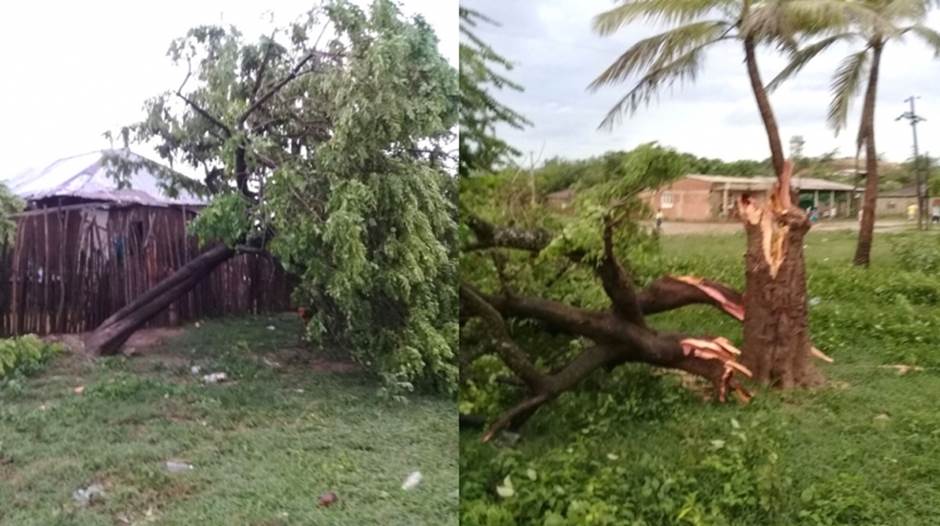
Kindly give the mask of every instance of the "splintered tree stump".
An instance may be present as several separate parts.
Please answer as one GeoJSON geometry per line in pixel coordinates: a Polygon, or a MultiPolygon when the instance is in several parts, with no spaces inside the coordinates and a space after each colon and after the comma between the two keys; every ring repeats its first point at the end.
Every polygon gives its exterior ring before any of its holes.
{"type": "Polygon", "coordinates": [[[815,385],[821,381],[820,375],[812,365],[810,358],[815,352],[809,335],[805,267],[803,251],[804,238],[811,225],[806,213],[791,204],[790,185],[791,163],[787,162],[780,180],[766,202],[757,204],[744,195],[739,202],[739,210],[745,224],[747,243],[745,258],[746,287],[743,297],[744,316],[743,325],[743,344],[741,362],[750,369],[756,381],[779,388],[786,388],[815,385]]]}

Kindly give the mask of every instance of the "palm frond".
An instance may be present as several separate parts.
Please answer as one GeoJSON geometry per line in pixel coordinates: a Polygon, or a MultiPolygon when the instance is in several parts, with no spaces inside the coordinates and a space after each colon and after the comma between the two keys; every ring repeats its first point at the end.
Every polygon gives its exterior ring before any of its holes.
{"type": "Polygon", "coordinates": [[[778,73],[776,77],[767,85],[767,90],[772,91],[776,89],[784,82],[802,70],[811,60],[834,44],[838,42],[850,40],[859,36],[854,33],[841,33],[822,39],[816,42],[794,52],[790,56],[790,61],[786,67],[778,73]]]}
{"type": "Polygon", "coordinates": [[[882,17],[893,22],[898,23],[905,20],[912,21],[918,21],[923,19],[927,14],[933,2],[922,0],[892,0],[887,2],[882,2],[878,9],[882,17]]]}
{"type": "Polygon", "coordinates": [[[828,114],[828,121],[837,133],[845,126],[852,99],[858,94],[869,62],[869,50],[866,48],[843,59],[839,66],[831,84],[832,98],[828,114]]]}
{"type": "Polygon", "coordinates": [[[905,31],[912,33],[928,46],[934,54],[935,59],[936,58],[940,57],[940,32],[921,24],[917,24],[906,29],[905,31]]]}
{"type": "Polygon", "coordinates": [[[604,85],[621,82],[633,75],[646,70],[648,76],[654,74],[657,69],[665,68],[690,51],[718,41],[723,38],[730,28],[729,24],[723,21],[702,21],[688,24],[639,41],[632,46],[594,80],[589,86],[590,91],[596,90],[604,85]]]}
{"type": "Polygon", "coordinates": [[[786,42],[801,37],[827,35],[847,32],[856,27],[874,28],[879,31],[887,32],[895,27],[891,24],[870,5],[864,2],[855,2],[843,0],[780,0],[757,3],[748,13],[741,23],[741,34],[755,35],[765,41],[786,42]]]}
{"type": "Polygon", "coordinates": [[[740,3],[736,0],[625,0],[621,5],[597,15],[593,21],[593,28],[598,34],[609,35],[628,23],[639,21],[668,24],[684,24],[695,20],[715,10],[727,11],[727,7],[740,3]]]}
{"type": "Polygon", "coordinates": [[[632,113],[644,105],[648,105],[652,100],[664,87],[673,85],[677,82],[693,81],[697,75],[702,65],[705,46],[700,46],[692,49],[671,61],[649,70],[638,82],[607,114],[599,126],[598,129],[611,129],[615,124],[619,123],[624,113],[632,113]]]}

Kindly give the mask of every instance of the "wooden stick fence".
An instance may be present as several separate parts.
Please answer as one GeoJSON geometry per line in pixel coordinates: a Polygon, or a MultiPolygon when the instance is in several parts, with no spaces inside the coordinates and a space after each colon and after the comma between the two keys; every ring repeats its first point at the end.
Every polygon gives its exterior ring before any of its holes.
{"type": "MultiPolygon", "coordinates": [[[[194,210],[180,207],[117,206],[113,204],[97,203],[40,208],[18,215],[15,241],[11,247],[0,242],[0,338],[23,334],[77,333],[92,330],[111,314],[158,283],[202,251],[195,239],[186,235],[186,225],[195,215],[194,210]]],[[[211,316],[281,311],[290,309],[290,294],[294,281],[271,256],[260,254],[242,254],[224,263],[192,291],[150,322],[152,326],[164,326],[211,316]]]]}

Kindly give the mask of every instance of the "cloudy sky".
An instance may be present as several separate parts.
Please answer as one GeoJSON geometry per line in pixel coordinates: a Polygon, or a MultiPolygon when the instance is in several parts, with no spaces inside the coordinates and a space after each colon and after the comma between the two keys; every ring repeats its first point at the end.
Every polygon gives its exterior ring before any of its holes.
{"type": "MultiPolygon", "coordinates": [[[[476,33],[517,65],[509,76],[526,88],[525,93],[502,93],[497,97],[533,121],[534,127],[523,132],[502,128],[503,135],[528,156],[579,158],[655,141],[703,156],[733,159],[770,157],[766,139],[747,80],[742,49],[730,42],[712,50],[696,83],[665,92],[658,103],[643,109],[610,132],[596,129],[607,112],[631,86],[607,87],[593,94],[585,90],[588,84],[634,42],[657,32],[653,27],[630,26],[609,37],[599,37],[590,30],[592,17],[614,5],[610,0],[535,0],[526,2],[499,0],[463,0],[463,4],[501,22],[501,27],[482,25],[476,33]]],[[[940,156],[940,62],[922,45],[912,40],[887,46],[884,56],[876,113],[876,146],[888,160],[902,161],[911,155],[911,130],[907,124],[894,119],[907,109],[905,98],[918,94],[917,113],[929,119],[918,127],[921,149],[940,156]]],[[[804,155],[817,155],[838,148],[841,155],[854,156],[854,133],[859,119],[850,119],[848,131],[836,136],[825,126],[831,75],[850,48],[832,48],[771,97],[781,129],[785,150],[793,134],[805,137],[804,155]]],[[[770,80],[785,63],[784,59],[766,52],[759,58],[765,82],[770,80]]],[[[927,24],[940,29],[940,12],[932,12],[927,24]]],[[[857,115],[858,104],[851,113],[857,115]]]]}
{"type": "MultiPolygon", "coordinates": [[[[236,2],[229,0],[165,0],[161,2],[135,2],[108,0],[74,2],[34,0],[27,2],[7,2],[0,17],[0,62],[3,66],[3,81],[0,85],[0,132],[1,180],[30,168],[41,168],[55,159],[109,147],[102,134],[141,119],[143,101],[163,91],[178,86],[186,72],[173,67],[166,53],[170,41],[196,25],[224,23],[238,26],[248,39],[270,33],[272,14],[276,26],[284,25],[313,6],[314,0],[277,0],[270,2],[236,2]]],[[[441,51],[456,67],[458,42],[456,0],[402,0],[404,13],[422,14],[437,31],[441,51]]],[[[155,153],[138,147],[138,152],[158,159],[155,153]]]]}

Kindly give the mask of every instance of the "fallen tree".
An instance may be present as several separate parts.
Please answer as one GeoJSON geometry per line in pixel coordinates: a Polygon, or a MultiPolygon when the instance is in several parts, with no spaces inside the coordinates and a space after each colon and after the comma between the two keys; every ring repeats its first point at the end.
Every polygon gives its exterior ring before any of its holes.
{"type": "MultiPolygon", "coordinates": [[[[536,259],[515,258],[517,265],[534,265],[537,258],[544,257],[552,244],[567,237],[566,231],[556,234],[546,229],[496,225],[469,212],[463,221],[472,234],[464,243],[467,251],[491,254],[498,283],[493,292],[484,292],[480,286],[466,281],[460,286],[463,365],[465,369],[482,355],[496,354],[525,390],[524,398],[493,421],[482,438],[489,441],[500,429],[518,429],[538,408],[577,385],[597,370],[609,370],[627,362],[640,362],[701,377],[713,384],[717,400],[723,401],[733,392],[744,403],[752,397],[741,381],[742,377],[767,385],[784,388],[816,382],[819,377],[809,360],[812,355],[829,360],[812,346],[804,323],[806,314],[805,275],[801,257],[803,236],[810,226],[805,214],[790,205],[789,166],[786,162],[783,179],[767,201],[759,204],[744,196],[737,206],[747,229],[746,288],[743,294],[724,284],[703,278],[690,276],[660,276],[640,288],[617,254],[614,238],[621,226],[635,232],[638,225],[630,224],[631,214],[620,209],[641,206],[636,198],[643,186],[635,185],[602,215],[599,253],[592,254],[590,248],[571,246],[557,252],[572,264],[590,268],[606,297],[608,308],[593,309],[514,290],[513,276],[522,273],[508,270],[508,252],[532,253],[536,259]],[[698,304],[711,305],[744,324],[744,344],[741,349],[722,336],[657,331],[645,321],[649,315],[698,304]],[[535,321],[546,331],[589,342],[581,351],[544,370],[536,365],[540,357],[531,355],[513,338],[515,324],[535,321]],[[789,352],[794,340],[806,347],[806,354],[789,352]]],[[[642,163],[646,172],[635,178],[647,185],[673,176],[656,173],[657,157],[672,155],[657,148],[642,163]]]]}
{"type": "MultiPolygon", "coordinates": [[[[172,43],[169,54],[177,64],[186,63],[188,71],[178,89],[147,101],[148,119],[122,130],[126,143],[132,131],[139,142],[159,140],[158,152],[172,164],[181,156],[186,163],[205,172],[203,181],[190,180],[167,171],[157,171],[170,194],[185,189],[209,197],[209,206],[197,220],[196,233],[216,245],[175,271],[150,290],[111,315],[85,339],[85,352],[95,356],[117,353],[132,334],[211,274],[213,270],[237,253],[232,247],[252,236],[256,248],[263,249],[268,237],[259,237],[259,229],[270,232],[264,217],[264,188],[279,163],[302,146],[313,148],[322,138],[322,129],[295,122],[305,116],[299,111],[291,121],[292,107],[304,94],[293,86],[294,81],[341,66],[341,53],[320,51],[318,41],[299,39],[291,50],[275,41],[275,33],[253,45],[242,42],[238,31],[201,25],[172,43]],[[198,86],[187,92],[195,62],[198,86]],[[183,105],[178,111],[174,100],[183,105]]],[[[117,156],[107,160],[111,175],[121,184],[129,184],[128,177],[138,166],[117,156]]],[[[304,35],[314,26],[315,18],[293,25],[296,35],[304,35]]]]}
{"type": "MultiPolygon", "coordinates": [[[[246,43],[237,29],[212,26],[196,27],[171,45],[170,58],[190,70],[180,87],[146,102],[147,118],[125,130],[125,136],[150,144],[169,162],[183,162],[205,173],[201,187],[210,199],[190,228],[209,249],[140,297],[113,314],[86,339],[86,351],[94,355],[115,353],[134,331],[206,278],[217,266],[240,251],[269,251],[299,280],[292,299],[306,308],[306,339],[312,344],[342,349],[383,380],[382,388],[394,395],[421,387],[452,393],[456,385],[457,296],[455,275],[456,225],[452,195],[454,161],[445,149],[457,120],[457,73],[439,53],[433,29],[419,17],[406,17],[391,0],[375,0],[365,9],[345,0],[329,0],[289,26],[278,29],[255,43],[246,43]]],[[[195,181],[166,176],[167,189],[192,188],[195,181]]],[[[135,167],[117,164],[112,172],[119,181],[135,167]]]]}

